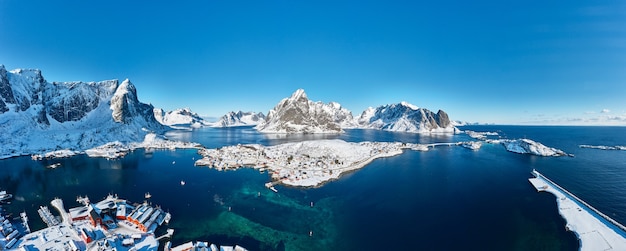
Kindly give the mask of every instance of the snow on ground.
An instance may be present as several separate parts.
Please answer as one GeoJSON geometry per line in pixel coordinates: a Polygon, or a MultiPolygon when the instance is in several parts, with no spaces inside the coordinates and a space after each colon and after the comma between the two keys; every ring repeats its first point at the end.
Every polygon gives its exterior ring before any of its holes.
{"type": "Polygon", "coordinates": [[[31,155],[33,160],[38,160],[56,158],[65,158],[77,155],[81,153],[82,152],[77,151],[73,151],[68,149],[65,149],[61,150],[53,151],[42,154],[31,155]]]}
{"type": "Polygon", "coordinates": [[[596,210],[585,202],[579,199],[572,194],[550,181],[534,170],[534,174],[538,177],[529,179],[533,186],[539,191],[545,191],[555,195],[560,215],[567,221],[566,229],[575,232],[581,243],[580,251],[593,250],[626,250],[626,232],[624,227],[620,224],[615,222],[607,216],[596,210]]]}
{"type": "Polygon", "coordinates": [[[606,146],[588,145],[579,145],[580,148],[600,149],[603,150],[625,150],[626,152],[626,146],[606,146]]]}
{"type": "MultiPolygon", "coordinates": [[[[394,156],[402,153],[404,149],[419,151],[428,151],[431,147],[444,146],[453,146],[462,145],[471,149],[478,149],[482,143],[474,142],[420,144],[393,142],[366,142],[354,143],[336,139],[334,140],[315,140],[284,144],[266,147],[256,144],[229,146],[216,149],[202,149],[198,152],[204,157],[194,163],[199,166],[209,166],[219,170],[252,167],[262,170],[269,169],[273,182],[292,186],[311,187],[319,186],[324,183],[339,178],[343,173],[362,168],[375,159],[394,156]]],[[[272,182],[268,187],[274,186],[272,182]]]]}
{"type": "Polygon", "coordinates": [[[233,168],[238,168],[246,166],[252,166],[259,169],[270,169],[273,180],[287,185],[308,187],[317,186],[325,182],[338,178],[342,173],[360,168],[377,158],[393,156],[402,153],[402,149],[409,147],[404,143],[370,142],[352,143],[341,140],[314,140],[294,143],[288,143],[267,147],[259,145],[241,145],[224,147],[219,149],[206,149],[199,151],[203,158],[197,161],[195,165],[204,165],[220,169],[233,168]]]}
{"type": "Polygon", "coordinates": [[[567,154],[562,151],[527,139],[511,140],[496,140],[422,144],[418,144],[394,142],[365,142],[355,143],[337,139],[333,140],[315,140],[292,143],[287,143],[268,147],[256,144],[228,146],[217,149],[201,149],[198,153],[204,157],[196,161],[194,165],[203,166],[208,166],[219,170],[234,169],[245,167],[251,167],[262,170],[269,169],[273,182],[268,187],[276,183],[280,183],[291,186],[314,187],[335,179],[339,178],[343,173],[361,168],[377,158],[394,156],[402,153],[404,149],[419,151],[427,151],[431,148],[441,146],[461,146],[473,150],[479,150],[484,143],[503,144],[510,152],[532,154],[542,156],[562,156],[567,154]]]}
{"type": "Polygon", "coordinates": [[[178,149],[190,149],[199,148],[202,146],[196,143],[176,141],[169,140],[152,133],[148,133],[145,137],[143,142],[133,142],[126,144],[119,142],[113,142],[84,151],[90,157],[103,157],[112,159],[125,156],[129,152],[139,148],[152,149],[169,149],[173,150],[178,149]]]}
{"type": "Polygon", "coordinates": [[[153,133],[149,133],[144,137],[144,141],[140,142],[136,142],[124,143],[119,141],[115,141],[82,151],[61,150],[49,152],[42,154],[33,155],[32,158],[37,160],[55,158],[61,158],[68,157],[83,153],[88,155],[90,157],[101,157],[109,159],[113,159],[125,156],[129,152],[139,148],[152,149],[189,149],[200,148],[201,145],[194,143],[169,140],[161,136],[158,136],[153,133]]]}
{"type": "Polygon", "coordinates": [[[499,143],[503,145],[506,149],[508,151],[521,154],[531,154],[541,156],[564,156],[569,155],[561,150],[554,148],[548,147],[538,142],[528,139],[517,139],[513,140],[507,139],[501,140],[488,140],[485,142],[492,143],[499,143]]]}
{"type": "Polygon", "coordinates": [[[460,145],[466,148],[473,150],[479,150],[482,146],[482,142],[478,141],[469,141],[467,142],[461,142],[460,145]]]}

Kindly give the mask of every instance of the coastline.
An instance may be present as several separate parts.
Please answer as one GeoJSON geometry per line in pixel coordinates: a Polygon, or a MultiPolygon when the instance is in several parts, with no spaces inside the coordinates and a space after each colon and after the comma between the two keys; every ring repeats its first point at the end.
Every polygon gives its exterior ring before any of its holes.
{"type": "Polygon", "coordinates": [[[581,251],[592,250],[626,250],[626,227],[610,218],[569,192],[547,178],[535,170],[532,171],[534,178],[530,178],[529,181],[535,188],[539,192],[544,191],[553,194],[556,198],[557,206],[560,214],[566,221],[566,229],[575,233],[579,240],[581,251]]]}

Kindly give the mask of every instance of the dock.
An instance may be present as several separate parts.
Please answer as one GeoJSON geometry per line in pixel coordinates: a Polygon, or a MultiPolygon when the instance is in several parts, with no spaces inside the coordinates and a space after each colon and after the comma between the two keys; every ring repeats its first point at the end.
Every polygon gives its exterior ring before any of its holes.
{"type": "Polygon", "coordinates": [[[49,226],[47,227],[52,227],[60,224],[60,223],[56,217],[51,213],[47,206],[40,206],[40,209],[39,207],[38,212],[43,222],[47,224],[49,226]]]}
{"type": "Polygon", "coordinates": [[[626,250],[626,227],[604,214],[576,196],[535,170],[532,173],[534,177],[528,180],[535,188],[539,192],[545,191],[551,193],[556,196],[557,205],[560,215],[567,221],[566,228],[567,230],[575,232],[580,241],[580,251],[593,250],[626,250]]]}

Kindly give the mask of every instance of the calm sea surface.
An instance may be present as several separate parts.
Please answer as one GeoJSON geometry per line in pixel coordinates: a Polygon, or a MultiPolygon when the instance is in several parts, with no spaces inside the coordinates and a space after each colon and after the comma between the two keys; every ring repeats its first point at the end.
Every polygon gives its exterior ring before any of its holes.
{"type": "MultiPolygon", "coordinates": [[[[80,156],[57,160],[33,161],[28,157],[0,160],[0,190],[7,190],[17,198],[4,208],[15,215],[25,210],[30,217],[31,230],[45,227],[35,211],[41,205],[48,205],[54,197],[62,198],[67,208],[77,206],[76,197],[88,195],[94,202],[111,193],[135,202],[142,202],[147,191],[152,194],[151,203],[159,205],[173,215],[169,227],[176,229],[172,242],[176,245],[191,240],[204,240],[220,244],[240,244],[252,250],[380,250],[402,248],[413,250],[578,250],[578,242],[574,234],[565,230],[565,223],[558,213],[554,196],[547,193],[537,193],[527,180],[533,167],[620,223],[626,223],[626,152],[578,148],[581,144],[613,146],[626,144],[626,127],[544,127],[522,126],[468,126],[461,129],[496,132],[506,138],[528,138],[573,154],[575,157],[541,157],[509,153],[500,145],[484,144],[480,150],[474,151],[459,147],[438,147],[426,152],[405,151],[403,155],[376,160],[362,169],[348,174],[320,188],[304,189],[278,186],[279,193],[274,193],[263,187],[270,175],[250,169],[222,172],[192,165],[199,156],[195,150],[158,151],[148,155],[141,149],[118,160],[109,160],[80,156]],[[59,168],[47,170],[44,166],[58,162],[62,164],[59,168]]],[[[348,141],[394,141],[424,143],[470,141],[468,135],[428,136],[367,130],[349,130],[343,135],[316,135],[282,137],[260,134],[250,127],[221,129],[209,128],[191,131],[171,131],[167,136],[172,139],[197,142],[211,148],[237,144],[255,143],[269,145],[305,140],[338,138],[348,141]]]]}

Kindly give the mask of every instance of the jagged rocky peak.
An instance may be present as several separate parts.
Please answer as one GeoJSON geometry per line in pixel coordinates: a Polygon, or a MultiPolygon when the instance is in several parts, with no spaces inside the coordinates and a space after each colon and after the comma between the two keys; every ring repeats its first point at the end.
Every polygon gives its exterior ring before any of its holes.
{"type": "Polygon", "coordinates": [[[359,127],[364,128],[379,129],[393,131],[398,131],[422,133],[443,132],[454,132],[454,127],[451,123],[447,114],[440,109],[436,114],[427,109],[421,108],[407,102],[401,102],[399,103],[380,106],[376,108],[369,108],[361,114],[357,121],[359,127]]]}
{"type": "Polygon", "coordinates": [[[269,111],[265,121],[258,124],[256,128],[261,132],[270,133],[339,133],[343,132],[340,122],[336,121],[337,118],[345,117],[337,114],[348,110],[340,110],[341,106],[337,103],[329,104],[325,104],[321,102],[314,102],[309,100],[303,89],[297,89],[291,96],[280,101],[273,109],[269,111]]]}
{"type": "Polygon", "coordinates": [[[154,121],[154,107],[151,105],[140,103],[137,97],[137,90],[130,80],[126,79],[118,86],[111,100],[111,105],[110,107],[112,111],[111,115],[114,121],[120,123],[128,123],[136,117],[141,117],[150,122],[154,121]]]}
{"type": "Polygon", "coordinates": [[[446,128],[452,125],[452,124],[447,113],[446,113],[442,110],[438,110],[436,117],[437,119],[437,124],[441,127],[446,128]]]}
{"type": "Polygon", "coordinates": [[[290,99],[292,100],[299,101],[303,101],[301,102],[308,101],[308,98],[304,90],[305,89],[297,89],[292,95],[290,99]]]}

